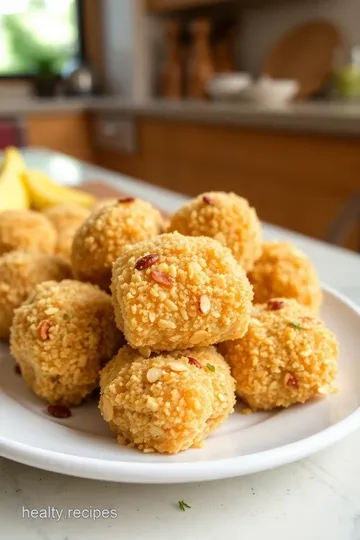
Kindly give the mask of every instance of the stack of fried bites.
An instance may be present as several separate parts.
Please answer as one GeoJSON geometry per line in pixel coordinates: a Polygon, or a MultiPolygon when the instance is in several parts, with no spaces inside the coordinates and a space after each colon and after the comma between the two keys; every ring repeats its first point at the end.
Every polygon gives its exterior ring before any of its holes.
{"type": "Polygon", "coordinates": [[[174,453],[202,445],[207,436],[220,426],[234,410],[236,395],[252,410],[267,410],[302,403],[315,396],[323,396],[333,391],[337,370],[338,345],[335,337],[317,316],[321,301],[321,289],[316,272],[308,258],[289,243],[262,243],[261,225],[255,211],[246,200],[232,193],[210,192],[188,202],[172,216],[165,230],[163,217],[149,202],[127,197],[97,205],[89,215],[72,207],[49,210],[45,215],[27,211],[0,213],[0,337],[10,340],[11,350],[29,387],[49,404],[78,405],[100,384],[100,412],[120,443],[146,452],[174,453]]]}

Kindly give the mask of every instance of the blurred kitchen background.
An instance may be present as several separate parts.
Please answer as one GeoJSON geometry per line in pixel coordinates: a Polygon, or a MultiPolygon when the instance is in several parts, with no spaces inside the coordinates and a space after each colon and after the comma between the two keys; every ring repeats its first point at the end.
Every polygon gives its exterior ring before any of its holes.
{"type": "Polygon", "coordinates": [[[249,199],[263,220],[318,238],[359,250],[360,244],[360,0],[0,0],[0,149],[10,145],[48,148],[159,185],[191,195],[210,189],[232,190],[249,199]]]}

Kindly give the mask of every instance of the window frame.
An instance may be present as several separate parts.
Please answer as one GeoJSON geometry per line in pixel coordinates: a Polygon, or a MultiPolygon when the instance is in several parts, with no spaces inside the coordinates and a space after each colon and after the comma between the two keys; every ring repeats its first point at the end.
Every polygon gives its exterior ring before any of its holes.
{"type": "MultiPolygon", "coordinates": [[[[79,56],[80,61],[85,61],[86,59],[85,29],[84,4],[84,0],[75,0],[76,4],[77,17],[78,21],[79,45],[79,56]]],[[[35,79],[37,75],[24,73],[2,74],[0,72],[0,82],[9,80],[24,81],[30,81],[35,79]]]]}

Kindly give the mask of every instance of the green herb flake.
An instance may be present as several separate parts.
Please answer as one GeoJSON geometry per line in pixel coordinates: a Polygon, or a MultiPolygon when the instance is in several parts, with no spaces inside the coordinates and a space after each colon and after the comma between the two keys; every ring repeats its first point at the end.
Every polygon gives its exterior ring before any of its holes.
{"type": "Polygon", "coordinates": [[[65,313],[64,312],[63,317],[65,320],[69,320],[70,319],[70,315],[67,313],[65,313]]]}
{"type": "Polygon", "coordinates": [[[303,329],[301,325],[298,323],[291,321],[289,321],[289,325],[298,330],[302,330],[303,329]]]}
{"type": "Polygon", "coordinates": [[[211,364],[208,363],[207,366],[208,370],[212,372],[215,372],[215,366],[211,364]]]}
{"type": "Polygon", "coordinates": [[[189,509],[192,507],[190,506],[182,500],[183,501],[178,501],[179,507],[181,511],[185,512],[187,507],[189,509]]]}

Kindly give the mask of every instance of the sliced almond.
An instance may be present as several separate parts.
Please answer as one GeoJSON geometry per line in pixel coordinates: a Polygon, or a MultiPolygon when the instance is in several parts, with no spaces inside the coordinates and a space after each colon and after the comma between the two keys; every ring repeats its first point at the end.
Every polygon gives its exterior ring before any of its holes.
{"type": "Polygon", "coordinates": [[[125,198],[120,198],[116,201],[121,204],[131,203],[135,201],[135,199],[131,197],[123,197],[125,198]]]}
{"type": "Polygon", "coordinates": [[[187,369],[188,369],[186,365],[180,362],[175,361],[171,361],[170,363],[169,361],[169,366],[172,371],[179,372],[187,371],[187,369]]]}
{"type": "Polygon", "coordinates": [[[153,367],[155,368],[150,368],[147,372],[146,377],[149,383],[153,383],[160,379],[162,377],[163,373],[163,372],[161,369],[157,368],[153,367]]]}
{"type": "Polygon", "coordinates": [[[291,373],[287,373],[284,378],[285,384],[290,387],[294,388],[298,388],[299,385],[296,376],[291,373]]]}
{"type": "Polygon", "coordinates": [[[102,415],[105,421],[108,422],[112,420],[113,416],[113,408],[110,402],[107,398],[103,397],[101,401],[101,407],[102,415]]]}
{"type": "Polygon", "coordinates": [[[160,319],[158,322],[158,326],[163,329],[175,329],[176,327],[175,323],[171,321],[163,319],[160,319]]]}
{"type": "Polygon", "coordinates": [[[148,268],[157,263],[160,259],[159,255],[155,254],[148,254],[137,261],[135,265],[135,269],[139,270],[143,270],[148,268]]]}
{"type": "Polygon", "coordinates": [[[165,306],[166,306],[169,311],[177,311],[177,306],[171,299],[167,298],[164,301],[165,306]]]}
{"type": "Polygon", "coordinates": [[[271,299],[273,300],[269,300],[267,305],[269,310],[278,310],[282,309],[285,305],[285,302],[281,300],[271,299]]]}
{"type": "Polygon", "coordinates": [[[151,278],[156,282],[167,287],[171,287],[174,283],[174,279],[169,275],[163,272],[156,270],[152,270],[151,273],[151,278]]]}
{"type": "Polygon", "coordinates": [[[211,306],[211,302],[209,297],[205,294],[200,296],[199,307],[202,314],[206,315],[210,312],[211,306]]]}
{"type": "Polygon", "coordinates": [[[204,195],[202,198],[203,202],[206,204],[210,205],[214,205],[215,203],[214,199],[207,195],[204,195]]]}
{"type": "Polygon", "coordinates": [[[49,330],[51,325],[49,321],[48,320],[44,320],[40,325],[39,330],[40,339],[44,341],[48,339],[49,339],[49,330]]]}
{"type": "Polygon", "coordinates": [[[163,436],[164,432],[163,429],[157,426],[150,426],[149,431],[150,435],[155,438],[163,436]]]}

